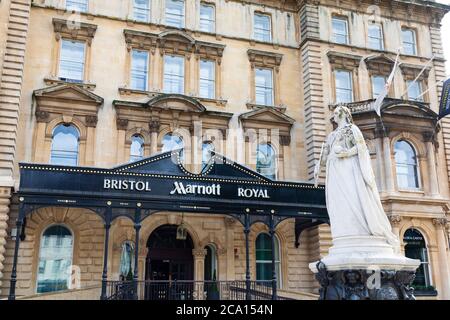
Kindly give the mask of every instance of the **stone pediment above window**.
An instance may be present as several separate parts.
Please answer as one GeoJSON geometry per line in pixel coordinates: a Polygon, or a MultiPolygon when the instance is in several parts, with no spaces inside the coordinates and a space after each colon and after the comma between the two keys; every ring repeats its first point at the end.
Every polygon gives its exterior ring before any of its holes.
{"type": "Polygon", "coordinates": [[[247,52],[249,60],[251,64],[252,68],[259,67],[273,68],[277,71],[278,71],[282,61],[283,55],[281,54],[276,53],[257,50],[249,49],[247,52]]]}
{"type": "Polygon", "coordinates": [[[375,75],[389,75],[391,72],[395,62],[396,61],[383,54],[380,55],[372,56],[371,56],[364,59],[365,62],[368,70],[370,74],[375,75]]]}
{"type": "Polygon", "coordinates": [[[178,94],[162,94],[152,98],[144,105],[154,110],[170,110],[186,112],[195,112],[193,113],[205,112],[206,110],[205,106],[195,99],[184,95],[178,94]]]}
{"type": "Polygon", "coordinates": [[[57,42],[62,38],[69,38],[69,39],[86,41],[90,46],[97,29],[97,25],[82,22],[78,21],[64,20],[66,19],[53,18],[53,26],[57,42]]]}
{"type": "Polygon", "coordinates": [[[281,145],[290,145],[290,132],[295,120],[292,118],[272,108],[261,108],[240,115],[239,118],[245,131],[250,129],[257,130],[272,130],[276,129],[279,130],[280,140],[281,145]]]}
{"type": "Polygon", "coordinates": [[[52,115],[73,116],[79,116],[84,117],[87,126],[95,126],[97,122],[97,113],[104,100],[99,96],[87,90],[74,85],[61,84],[37,90],[34,91],[33,96],[36,102],[36,113],[37,121],[43,122],[47,122],[52,119],[52,115]]]}
{"type": "Polygon", "coordinates": [[[161,55],[168,54],[181,54],[189,56],[193,53],[206,58],[216,58],[220,59],[223,55],[224,45],[217,44],[200,41],[197,41],[185,32],[174,30],[164,32],[156,34],[125,29],[124,32],[128,50],[135,48],[139,49],[150,50],[154,53],[156,48],[159,47],[161,55]]]}
{"type": "MultiPolygon", "coordinates": [[[[405,80],[414,80],[418,77],[422,70],[423,70],[424,66],[420,65],[416,65],[403,63],[399,65],[403,76],[405,80]]],[[[431,72],[431,67],[427,67],[423,73],[420,76],[418,80],[422,81],[428,79],[429,75],[430,70],[431,72]]]]}
{"type": "Polygon", "coordinates": [[[330,64],[336,69],[345,69],[349,70],[356,69],[358,68],[362,59],[362,56],[344,53],[333,51],[329,51],[327,54],[330,64]]]}

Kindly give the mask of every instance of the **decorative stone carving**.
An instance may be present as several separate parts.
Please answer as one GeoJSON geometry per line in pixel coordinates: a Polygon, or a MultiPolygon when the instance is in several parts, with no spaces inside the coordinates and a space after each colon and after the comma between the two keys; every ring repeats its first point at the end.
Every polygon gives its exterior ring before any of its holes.
{"type": "Polygon", "coordinates": [[[392,225],[397,226],[401,223],[402,219],[403,218],[399,215],[392,215],[388,216],[388,217],[392,225]]]}
{"type": "Polygon", "coordinates": [[[432,220],[434,225],[444,227],[442,228],[446,228],[449,222],[447,219],[448,218],[443,217],[445,218],[436,218],[432,220]]]}
{"type": "Polygon", "coordinates": [[[90,47],[92,41],[97,29],[97,25],[80,22],[74,22],[67,20],[57,18],[53,18],[53,24],[56,40],[58,41],[62,38],[67,38],[75,40],[83,40],[87,42],[90,47]]]}
{"type": "MultiPolygon", "coordinates": [[[[400,67],[402,73],[405,80],[415,80],[420,73],[423,69],[423,65],[415,65],[402,63],[399,67],[400,67]]],[[[423,81],[429,78],[429,72],[431,71],[431,67],[427,67],[423,73],[419,77],[418,81],[423,81]]]]}
{"type": "Polygon", "coordinates": [[[283,56],[282,54],[281,54],[250,49],[247,52],[249,60],[251,64],[252,69],[256,67],[274,68],[278,73],[282,60],[283,56]]]}
{"type": "Polygon", "coordinates": [[[202,248],[200,249],[193,249],[192,252],[193,256],[196,257],[202,257],[204,258],[206,256],[207,252],[207,250],[202,248]]]}
{"type": "Polygon", "coordinates": [[[128,119],[119,118],[118,117],[116,121],[117,129],[120,130],[127,130],[128,124],[128,119]]]}
{"type": "Polygon", "coordinates": [[[36,121],[39,122],[48,122],[49,118],[49,112],[45,111],[41,111],[37,110],[35,113],[36,117],[36,121]]]}
{"type": "Polygon", "coordinates": [[[96,116],[86,116],[86,126],[89,127],[96,127],[98,121],[98,117],[96,116]]]}
{"type": "Polygon", "coordinates": [[[362,56],[348,54],[346,53],[337,52],[333,51],[329,51],[327,54],[330,64],[335,68],[339,68],[351,70],[356,69],[358,68],[362,59],[362,56]]]}
{"type": "Polygon", "coordinates": [[[150,132],[154,132],[158,133],[160,129],[160,125],[161,125],[159,120],[152,120],[151,122],[150,120],[149,126],[150,132]]]}

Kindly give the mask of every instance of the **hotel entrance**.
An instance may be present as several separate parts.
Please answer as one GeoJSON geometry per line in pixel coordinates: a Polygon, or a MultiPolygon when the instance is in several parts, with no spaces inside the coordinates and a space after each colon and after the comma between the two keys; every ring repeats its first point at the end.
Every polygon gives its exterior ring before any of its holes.
{"type": "Polygon", "coordinates": [[[194,273],[194,264],[192,252],[193,246],[193,241],[188,233],[185,240],[181,240],[177,239],[177,226],[171,225],[163,225],[152,232],[147,242],[148,254],[146,260],[146,269],[145,273],[147,282],[146,289],[146,298],[153,300],[178,300],[191,299],[193,288],[186,281],[192,281],[194,273]]]}

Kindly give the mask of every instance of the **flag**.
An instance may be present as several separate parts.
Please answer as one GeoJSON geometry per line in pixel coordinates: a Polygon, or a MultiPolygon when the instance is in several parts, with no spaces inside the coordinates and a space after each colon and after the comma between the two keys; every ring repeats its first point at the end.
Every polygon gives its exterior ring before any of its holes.
{"type": "Polygon", "coordinates": [[[441,99],[439,111],[439,119],[440,119],[450,114],[450,79],[449,79],[444,82],[441,97],[441,99]]]}
{"type": "Polygon", "coordinates": [[[381,107],[384,100],[388,94],[389,91],[393,81],[395,74],[396,71],[399,64],[399,58],[400,52],[399,50],[394,64],[394,65],[393,69],[382,91],[381,91],[374,104],[374,109],[378,116],[381,117],[381,107]]]}

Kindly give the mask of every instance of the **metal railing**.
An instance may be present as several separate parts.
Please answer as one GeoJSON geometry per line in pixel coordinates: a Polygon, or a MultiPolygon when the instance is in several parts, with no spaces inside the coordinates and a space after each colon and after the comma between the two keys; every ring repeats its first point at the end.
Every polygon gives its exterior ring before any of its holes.
{"type": "MultiPolygon", "coordinates": [[[[149,281],[107,281],[107,299],[110,300],[272,300],[272,281],[250,281],[248,289],[246,281],[180,281],[162,281],[153,280],[149,281]]],[[[289,298],[277,297],[277,299],[284,300],[289,298]]]]}

